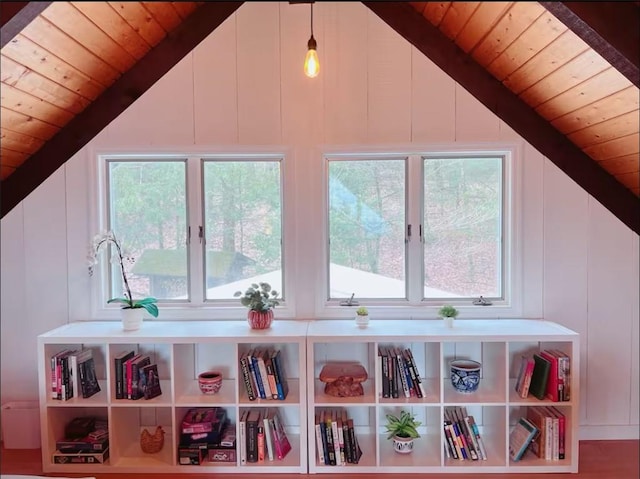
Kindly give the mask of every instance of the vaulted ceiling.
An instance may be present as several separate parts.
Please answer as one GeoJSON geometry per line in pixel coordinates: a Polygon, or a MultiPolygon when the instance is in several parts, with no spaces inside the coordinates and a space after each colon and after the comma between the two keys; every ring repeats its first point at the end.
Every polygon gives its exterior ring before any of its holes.
{"type": "MultiPolygon", "coordinates": [[[[640,129],[639,124],[640,2],[362,2],[550,160],[634,231],[640,234],[640,129]]],[[[0,2],[1,21],[0,82],[0,180],[2,217],[93,138],[241,6],[241,2],[11,2],[0,2]]]]}

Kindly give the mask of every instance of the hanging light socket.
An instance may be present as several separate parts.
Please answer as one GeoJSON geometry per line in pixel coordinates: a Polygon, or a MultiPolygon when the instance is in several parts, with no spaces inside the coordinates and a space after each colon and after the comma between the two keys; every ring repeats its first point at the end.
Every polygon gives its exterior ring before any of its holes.
{"type": "Polygon", "coordinates": [[[305,75],[310,78],[314,78],[318,76],[320,67],[317,52],[317,43],[313,35],[313,2],[311,2],[311,35],[308,41],[307,46],[308,50],[305,58],[304,65],[304,69],[305,75]]]}

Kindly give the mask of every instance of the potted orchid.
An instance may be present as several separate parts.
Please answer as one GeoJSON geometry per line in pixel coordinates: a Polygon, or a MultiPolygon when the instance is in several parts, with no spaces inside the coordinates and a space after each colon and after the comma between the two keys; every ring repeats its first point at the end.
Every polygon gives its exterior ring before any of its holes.
{"type": "Polygon", "coordinates": [[[119,265],[124,287],[124,297],[115,297],[108,300],[107,303],[121,303],[124,316],[124,324],[125,330],[130,330],[139,329],[142,321],[142,312],[146,310],[152,317],[158,317],[159,311],[157,305],[157,299],[153,297],[147,297],[140,299],[133,299],[131,290],[124,265],[125,259],[129,261],[132,259],[124,253],[122,246],[112,231],[107,231],[94,237],[92,243],[88,259],[89,276],[93,275],[98,256],[102,247],[112,245],[115,250],[111,261],[119,263],[119,265]],[[128,313],[135,315],[139,315],[139,319],[133,320],[127,320],[128,313]]]}

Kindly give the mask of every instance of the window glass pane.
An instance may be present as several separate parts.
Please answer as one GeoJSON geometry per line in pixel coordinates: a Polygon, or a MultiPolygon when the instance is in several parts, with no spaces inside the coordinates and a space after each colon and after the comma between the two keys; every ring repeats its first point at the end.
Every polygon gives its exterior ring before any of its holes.
{"type": "Polygon", "coordinates": [[[424,244],[425,298],[476,297],[499,298],[503,297],[501,280],[502,262],[502,179],[503,175],[502,158],[462,158],[424,159],[424,244]]]}
{"type": "Polygon", "coordinates": [[[374,160],[342,161],[329,161],[329,229],[330,239],[329,252],[330,256],[329,277],[330,298],[347,298],[354,294],[356,298],[406,298],[406,280],[405,276],[406,260],[404,236],[405,218],[405,183],[406,169],[404,160],[374,160]]]}
{"type": "Polygon", "coordinates": [[[206,299],[232,299],[234,291],[243,290],[253,282],[268,282],[283,298],[282,253],[282,217],[280,161],[250,161],[204,161],[204,203],[206,267],[206,299]]]}
{"type": "MultiPolygon", "coordinates": [[[[184,300],[188,298],[188,257],[186,247],[186,169],[184,161],[108,161],[108,172],[110,227],[132,259],[124,265],[134,299],[151,296],[161,300],[184,300]]],[[[111,295],[121,296],[122,282],[117,265],[112,265],[111,271],[112,285],[111,295]]]]}

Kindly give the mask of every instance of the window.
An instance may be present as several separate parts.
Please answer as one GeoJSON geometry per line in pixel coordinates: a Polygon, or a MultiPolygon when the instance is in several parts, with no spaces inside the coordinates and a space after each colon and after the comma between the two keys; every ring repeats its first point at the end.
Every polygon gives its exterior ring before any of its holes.
{"type": "MultiPolygon", "coordinates": [[[[282,157],[231,156],[197,157],[104,157],[104,181],[106,200],[105,229],[113,229],[132,260],[125,265],[134,297],[154,296],[165,306],[224,304],[237,306],[238,300],[233,297],[234,292],[245,288],[252,282],[267,281],[284,297],[283,287],[282,222],[282,157]]],[[[109,291],[100,292],[103,299],[123,290],[118,268],[112,267],[108,275],[109,291]]]]}
{"type": "Polygon", "coordinates": [[[424,153],[403,156],[338,154],[327,155],[328,293],[329,304],[337,304],[353,296],[355,300],[376,304],[414,305],[449,302],[470,303],[481,296],[503,306],[512,300],[507,282],[512,263],[509,259],[511,234],[507,233],[509,205],[508,188],[511,152],[473,152],[438,154],[424,153]]]}

